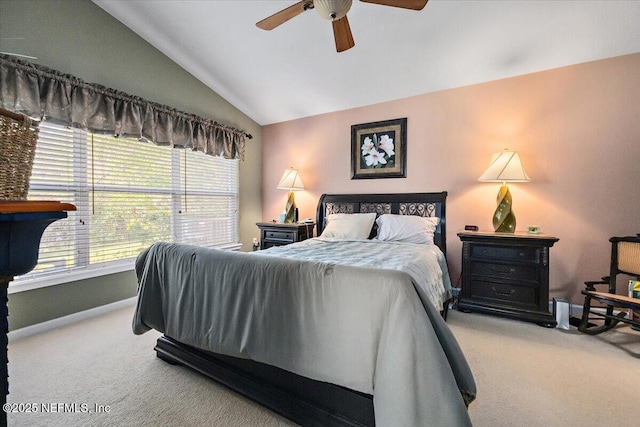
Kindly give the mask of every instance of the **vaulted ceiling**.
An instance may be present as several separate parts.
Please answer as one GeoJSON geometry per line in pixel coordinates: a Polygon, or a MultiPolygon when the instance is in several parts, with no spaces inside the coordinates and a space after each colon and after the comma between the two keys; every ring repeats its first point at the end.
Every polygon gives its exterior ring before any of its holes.
{"type": "Polygon", "coordinates": [[[269,32],[257,28],[254,23],[298,1],[232,0],[93,0],[101,7],[254,120],[262,125],[494,80],[605,58],[640,52],[640,1],[556,0],[430,0],[421,12],[354,1],[348,16],[356,47],[340,53],[336,53],[331,24],[310,9],[269,32]]]}

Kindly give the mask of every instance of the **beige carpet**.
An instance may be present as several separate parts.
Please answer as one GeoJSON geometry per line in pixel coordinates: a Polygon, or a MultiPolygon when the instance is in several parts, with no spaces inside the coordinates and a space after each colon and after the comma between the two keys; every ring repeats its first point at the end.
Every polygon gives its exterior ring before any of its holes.
{"type": "Polygon", "coordinates": [[[540,427],[571,426],[592,427],[637,425],[637,392],[640,381],[640,333],[626,326],[595,336],[582,335],[573,326],[570,331],[544,328],[535,324],[510,320],[493,316],[452,312],[449,322],[470,364],[477,383],[478,399],[470,405],[470,414],[475,427],[506,427],[523,426],[540,427]]]}
{"type": "MultiPolygon", "coordinates": [[[[8,414],[9,426],[292,426],[287,420],[185,368],[169,365],[157,359],[152,349],[158,334],[151,332],[141,336],[133,336],[130,326],[133,308],[127,308],[80,323],[10,343],[9,350],[10,393],[9,402],[48,404],[50,408],[78,412],[8,414]],[[96,405],[109,408],[109,412],[95,413],[96,405]]],[[[578,334],[575,330],[563,331],[486,315],[466,314],[452,311],[448,320],[466,354],[478,383],[478,398],[469,409],[474,426],[578,426],[631,425],[637,417],[637,392],[640,381],[640,333],[626,327],[595,337],[578,334]]]]}

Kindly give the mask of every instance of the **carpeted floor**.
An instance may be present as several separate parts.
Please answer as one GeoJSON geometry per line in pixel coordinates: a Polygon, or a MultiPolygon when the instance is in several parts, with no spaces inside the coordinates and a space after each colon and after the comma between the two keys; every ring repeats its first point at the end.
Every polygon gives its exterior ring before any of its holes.
{"type": "Polygon", "coordinates": [[[516,321],[488,315],[466,314],[454,311],[449,322],[465,354],[475,376],[478,390],[478,398],[470,407],[471,419],[476,427],[511,427],[515,426],[540,427],[572,426],[597,427],[618,425],[631,426],[638,417],[635,398],[640,380],[640,333],[626,326],[595,336],[587,336],[575,330],[547,329],[534,324],[516,321]]]}
{"type": "MultiPolygon", "coordinates": [[[[286,426],[293,424],[256,404],[183,367],[169,365],[156,358],[153,349],[158,333],[150,332],[140,336],[132,335],[130,326],[133,310],[132,306],[90,320],[9,343],[10,403],[27,403],[22,409],[37,408],[38,413],[9,413],[9,426],[286,426]],[[41,413],[43,406],[52,412],[41,413]]],[[[486,315],[466,314],[452,311],[447,320],[463,348],[474,373],[478,387],[478,399],[470,406],[470,415],[475,427],[552,426],[577,426],[630,425],[637,416],[635,401],[640,380],[640,333],[625,326],[596,337],[581,335],[575,329],[563,331],[486,315]]]]}

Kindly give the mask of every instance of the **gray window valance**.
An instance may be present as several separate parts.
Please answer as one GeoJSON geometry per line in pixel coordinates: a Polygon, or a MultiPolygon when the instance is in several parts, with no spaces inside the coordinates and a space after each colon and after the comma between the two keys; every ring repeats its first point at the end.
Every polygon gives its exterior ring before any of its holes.
{"type": "Polygon", "coordinates": [[[125,136],[148,140],[156,144],[195,150],[229,159],[243,158],[245,139],[252,137],[244,131],[207,119],[93,83],[87,83],[78,78],[43,66],[22,61],[0,53],[0,107],[36,118],[64,125],[81,128],[98,133],[111,133],[118,136],[125,136]]]}

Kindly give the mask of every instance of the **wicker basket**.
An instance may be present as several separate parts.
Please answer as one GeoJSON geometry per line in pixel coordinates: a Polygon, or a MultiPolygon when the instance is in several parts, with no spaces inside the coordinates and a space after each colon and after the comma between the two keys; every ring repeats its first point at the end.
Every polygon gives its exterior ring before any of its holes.
{"type": "Polygon", "coordinates": [[[0,114],[0,200],[26,200],[29,189],[29,183],[32,171],[38,133],[38,128],[32,126],[31,119],[26,116],[19,120],[4,114],[0,114]]]}

